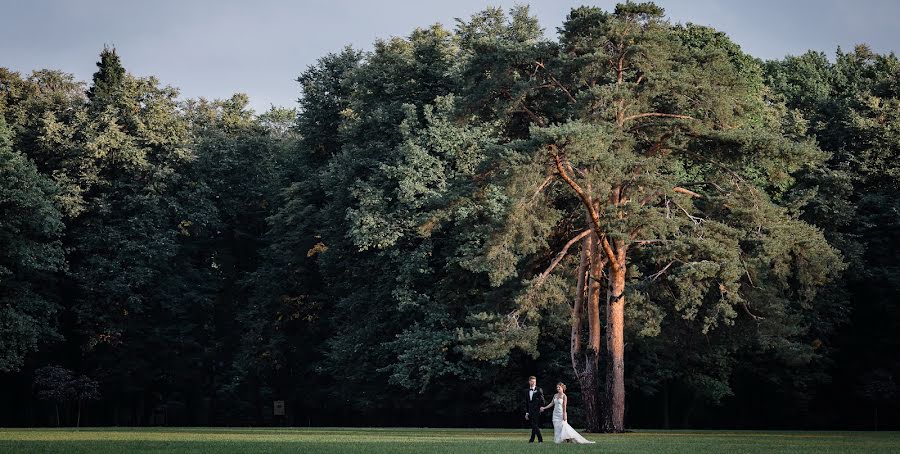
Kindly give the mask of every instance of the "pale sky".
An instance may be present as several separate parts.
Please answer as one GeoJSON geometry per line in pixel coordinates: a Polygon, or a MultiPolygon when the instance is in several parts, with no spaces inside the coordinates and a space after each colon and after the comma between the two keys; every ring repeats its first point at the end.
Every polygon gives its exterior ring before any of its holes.
{"type": "MultiPolygon", "coordinates": [[[[269,0],[240,1],[161,0],[147,1],[125,0],[0,0],[0,65],[26,74],[41,68],[59,69],[74,74],[77,79],[89,81],[103,44],[115,46],[128,72],[141,76],[155,75],[163,84],[180,88],[182,97],[225,98],[238,91],[249,94],[252,106],[260,113],[272,105],[294,107],[300,91],[295,77],[320,57],[349,45],[369,51],[375,39],[408,35],[413,29],[439,23],[452,28],[457,17],[466,18],[490,5],[507,8],[520,3],[529,4],[548,36],[553,37],[571,7],[586,4],[612,10],[616,1],[522,0],[458,0],[452,1],[374,0],[370,1],[322,0],[295,1],[269,0]]],[[[690,22],[712,26],[726,33],[750,55],[768,59],[800,54],[810,49],[833,55],[838,46],[848,50],[858,43],[868,43],[877,53],[900,50],[900,1],[892,0],[721,0],[658,0],[672,22],[690,22]]]]}

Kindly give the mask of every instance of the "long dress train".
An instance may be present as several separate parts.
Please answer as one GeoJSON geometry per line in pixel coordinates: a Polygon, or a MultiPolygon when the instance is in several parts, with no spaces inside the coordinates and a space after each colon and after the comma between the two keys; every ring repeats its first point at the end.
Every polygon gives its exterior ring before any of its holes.
{"type": "Polygon", "coordinates": [[[553,398],[554,407],[552,419],[554,427],[554,443],[561,443],[567,440],[571,440],[575,443],[580,444],[591,444],[595,442],[586,439],[575,431],[567,422],[563,420],[563,400],[555,395],[553,398]]]}

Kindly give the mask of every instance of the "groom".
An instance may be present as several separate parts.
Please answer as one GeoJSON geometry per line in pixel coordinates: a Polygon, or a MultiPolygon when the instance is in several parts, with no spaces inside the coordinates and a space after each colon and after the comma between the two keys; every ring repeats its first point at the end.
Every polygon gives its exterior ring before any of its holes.
{"type": "Polygon", "coordinates": [[[524,396],[525,400],[525,416],[526,420],[530,421],[532,429],[531,435],[529,443],[533,443],[536,435],[539,443],[543,442],[539,424],[541,410],[540,408],[546,404],[542,390],[536,386],[536,376],[530,376],[528,381],[530,386],[524,396]]]}

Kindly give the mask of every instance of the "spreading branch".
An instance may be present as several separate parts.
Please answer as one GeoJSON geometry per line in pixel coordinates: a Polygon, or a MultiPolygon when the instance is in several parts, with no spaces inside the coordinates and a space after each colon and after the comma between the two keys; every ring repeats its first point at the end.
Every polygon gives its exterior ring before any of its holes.
{"type": "Polygon", "coordinates": [[[664,145],[674,134],[670,132],[667,132],[660,137],[658,141],[657,141],[648,149],[647,154],[649,156],[653,156],[660,152],[660,151],[664,150],[664,145]]]}
{"type": "Polygon", "coordinates": [[[535,123],[542,127],[546,127],[547,125],[545,121],[526,106],[522,105],[521,107],[521,111],[526,113],[535,123]]]}
{"type": "Polygon", "coordinates": [[[537,286],[542,285],[545,280],[553,270],[567,254],[570,247],[578,241],[589,235],[593,231],[590,229],[586,229],[570,240],[566,244],[553,260],[547,269],[538,276],[536,283],[537,286]]]}
{"type": "Polygon", "coordinates": [[[661,239],[643,239],[641,240],[633,240],[632,243],[637,245],[640,246],[648,244],[652,244],[656,243],[667,242],[671,240],[661,239]]]}
{"type": "Polygon", "coordinates": [[[605,253],[610,259],[609,261],[610,265],[614,271],[619,272],[621,267],[616,259],[617,257],[607,239],[600,224],[599,215],[594,207],[590,198],[580,186],[567,174],[557,148],[552,143],[549,147],[559,174],[572,188],[580,198],[587,209],[591,219],[594,228],[599,238],[605,253]]]}
{"type": "Polygon", "coordinates": [[[521,96],[515,99],[507,92],[504,90],[502,96],[510,100],[513,106],[519,106],[521,110],[515,110],[514,108],[510,108],[510,111],[515,112],[523,112],[527,114],[532,120],[540,126],[545,127],[547,126],[546,122],[539,116],[525,105],[525,99],[527,96],[527,92],[521,96]]]}
{"type": "MultiPolygon", "coordinates": [[[[691,196],[691,197],[705,199],[706,197],[698,193],[679,186],[677,186],[672,189],[674,193],[675,192],[680,193],[691,196]]],[[[665,195],[665,192],[659,191],[654,193],[647,196],[640,200],[639,206],[643,207],[644,206],[658,197],[665,195]]]]}
{"type": "Polygon", "coordinates": [[[691,215],[690,213],[678,204],[673,201],[674,205],[684,213],[694,224],[698,224],[698,225],[705,219],[691,215]]]}
{"type": "Polygon", "coordinates": [[[648,113],[643,113],[631,115],[623,118],[622,123],[632,120],[640,118],[649,117],[660,117],[681,119],[692,120],[696,120],[695,118],[687,115],[672,114],[653,112],[646,112],[648,113]]]}
{"type": "Polygon", "coordinates": [[[541,192],[545,188],[552,182],[555,176],[554,174],[550,174],[552,175],[548,175],[535,191],[532,197],[531,196],[531,201],[533,202],[541,192]]]}
{"type": "Polygon", "coordinates": [[[673,190],[675,192],[685,194],[695,198],[706,198],[700,194],[682,187],[674,187],[673,190]]]}
{"type": "Polygon", "coordinates": [[[752,185],[747,184],[743,177],[738,173],[730,168],[715,160],[710,159],[704,155],[686,150],[683,152],[696,158],[718,167],[731,175],[737,181],[752,189],[752,185]]]}
{"type": "Polygon", "coordinates": [[[751,312],[746,302],[742,302],[741,305],[746,313],[754,320],[757,321],[764,320],[765,318],[761,316],[756,315],[751,312]]]}
{"type": "Polygon", "coordinates": [[[576,100],[566,87],[561,83],[547,70],[542,62],[536,62],[536,68],[544,69],[547,75],[554,84],[564,92],[570,101],[576,102],[576,100]]]}
{"type": "Polygon", "coordinates": [[[672,261],[671,261],[664,267],[659,271],[650,276],[650,280],[654,281],[656,280],[670,268],[676,261],[674,260],[672,261]]]}
{"type": "Polygon", "coordinates": [[[701,181],[701,182],[682,183],[681,186],[693,186],[708,185],[713,187],[721,193],[726,195],[728,192],[718,184],[714,182],[701,181]]]}
{"type": "Polygon", "coordinates": [[[644,206],[648,203],[661,196],[666,194],[664,192],[660,191],[649,195],[644,198],[639,202],[639,206],[643,207],[644,206]]]}

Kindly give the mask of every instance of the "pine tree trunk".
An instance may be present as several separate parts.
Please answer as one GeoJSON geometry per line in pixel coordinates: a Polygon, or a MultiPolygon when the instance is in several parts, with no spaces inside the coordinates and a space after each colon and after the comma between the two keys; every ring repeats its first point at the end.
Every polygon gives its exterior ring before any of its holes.
{"type": "Polygon", "coordinates": [[[596,237],[592,235],[583,240],[582,245],[581,261],[577,273],[577,291],[572,314],[571,357],[573,368],[581,390],[587,431],[592,432],[600,432],[602,418],[600,407],[598,375],[599,355],[595,344],[599,342],[600,321],[598,316],[599,288],[590,278],[589,274],[595,274],[596,269],[602,269],[602,265],[594,252],[597,250],[596,237]],[[585,318],[587,318],[589,336],[587,348],[581,343],[585,318]]]}
{"type": "Polygon", "coordinates": [[[624,250],[619,260],[620,266],[618,270],[609,267],[609,290],[607,300],[607,319],[606,334],[607,338],[606,379],[606,405],[603,428],[604,432],[624,432],[624,424],[625,392],[624,385],[624,311],[625,269],[624,250]]]}
{"type": "Polygon", "coordinates": [[[585,416],[586,428],[587,432],[600,432],[602,428],[602,417],[600,405],[600,401],[598,377],[599,369],[598,371],[599,355],[588,348],[584,355],[584,373],[579,376],[579,384],[581,388],[582,400],[582,404],[585,416]]]}
{"type": "Polygon", "coordinates": [[[600,281],[594,278],[602,274],[604,263],[597,252],[600,250],[599,239],[596,235],[591,235],[592,251],[590,268],[587,305],[589,325],[589,340],[584,356],[586,372],[582,389],[584,394],[583,403],[588,415],[588,430],[592,432],[600,432],[602,427],[601,423],[602,417],[600,410],[599,362],[601,354],[600,294],[602,290],[600,281]]]}
{"type": "Polygon", "coordinates": [[[589,257],[591,247],[589,238],[585,238],[582,242],[582,247],[580,258],[580,263],[576,273],[577,278],[576,293],[572,310],[570,346],[570,357],[572,365],[576,378],[580,379],[584,372],[583,364],[581,363],[582,343],[581,339],[583,326],[583,308],[586,295],[586,276],[589,257]]]}

